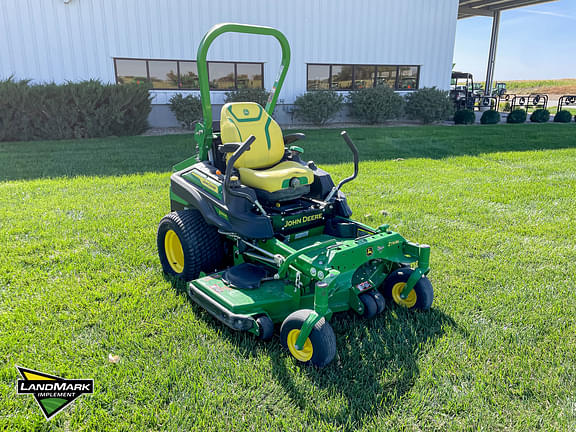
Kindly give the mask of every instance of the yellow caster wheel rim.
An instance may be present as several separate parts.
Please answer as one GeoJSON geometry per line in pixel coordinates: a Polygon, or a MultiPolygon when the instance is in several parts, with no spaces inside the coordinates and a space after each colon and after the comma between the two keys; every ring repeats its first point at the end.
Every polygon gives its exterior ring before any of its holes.
{"type": "Polygon", "coordinates": [[[405,307],[410,308],[414,307],[417,301],[417,296],[414,289],[409,293],[406,299],[401,299],[400,295],[404,288],[406,284],[405,282],[397,282],[392,288],[392,296],[395,303],[401,306],[405,307]]]}
{"type": "Polygon", "coordinates": [[[306,339],[304,346],[300,351],[295,348],[296,341],[301,331],[297,329],[292,329],[288,334],[287,339],[287,343],[290,353],[298,360],[302,362],[310,361],[313,355],[313,347],[311,342],[309,338],[306,339]]]}
{"type": "Polygon", "coordinates": [[[164,243],[166,256],[171,268],[177,273],[182,273],[184,269],[184,254],[183,250],[182,245],[178,236],[174,230],[168,230],[165,236],[164,243]]]}

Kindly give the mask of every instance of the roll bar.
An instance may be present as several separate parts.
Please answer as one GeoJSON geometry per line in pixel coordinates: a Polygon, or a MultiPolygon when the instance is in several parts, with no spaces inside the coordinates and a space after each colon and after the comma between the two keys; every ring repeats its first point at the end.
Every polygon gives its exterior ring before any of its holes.
{"type": "Polygon", "coordinates": [[[203,124],[197,124],[195,132],[195,138],[198,145],[198,161],[207,160],[208,156],[208,152],[212,143],[212,111],[209,86],[207,62],[207,53],[210,46],[217,37],[224,33],[237,33],[254,34],[272,36],[276,38],[280,44],[282,49],[282,57],[280,69],[269,96],[265,109],[268,114],[272,115],[290,63],[290,48],[287,38],[278,30],[270,27],[233,23],[223,23],[214,26],[207,32],[200,43],[197,53],[197,64],[203,116],[203,124]]]}

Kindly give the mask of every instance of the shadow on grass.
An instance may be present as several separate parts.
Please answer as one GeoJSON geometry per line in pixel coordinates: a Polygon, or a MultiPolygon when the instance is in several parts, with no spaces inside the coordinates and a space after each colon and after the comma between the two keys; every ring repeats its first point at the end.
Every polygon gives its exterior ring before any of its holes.
{"type": "Polygon", "coordinates": [[[78,140],[14,142],[0,142],[0,181],[82,176],[116,176],[154,172],[171,172],[173,165],[191,156],[194,152],[195,144],[191,134],[181,135],[118,137],[78,140]]]}
{"type": "MultiPolygon", "coordinates": [[[[365,421],[379,412],[385,414],[398,409],[402,396],[411,390],[419,375],[419,358],[425,355],[444,334],[447,328],[458,328],[452,318],[434,308],[426,312],[413,312],[388,304],[385,312],[376,319],[367,321],[351,312],[336,314],[331,322],[337,336],[337,353],[333,362],[323,369],[302,365],[281,347],[278,335],[280,326],[276,326],[275,337],[268,343],[259,341],[252,335],[231,330],[204,311],[197,315],[208,323],[223,330],[220,334],[236,347],[246,357],[264,355],[270,358],[273,373],[278,384],[283,388],[293,404],[309,417],[335,425],[338,429],[353,430],[362,426],[365,421]],[[324,393],[333,398],[344,398],[346,401],[338,412],[325,412],[316,398],[321,398],[324,393]],[[322,394],[310,394],[310,387],[302,384],[302,379],[294,380],[294,368],[286,368],[291,362],[299,368],[299,375],[304,376],[305,381],[319,390],[323,390],[322,394]]],[[[171,280],[173,286],[181,295],[185,295],[185,283],[171,280]]],[[[203,310],[188,297],[189,302],[198,311],[203,310]]]]}
{"type": "MultiPolygon", "coordinates": [[[[191,156],[196,150],[191,134],[144,137],[118,137],[69,141],[43,141],[0,143],[0,181],[73,176],[113,176],[152,172],[170,172],[173,165],[191,156]]],[[[576,125],[555,124],[522,125],[470,126],[447,127],[443,126],[368,128],[348,128],[349,134],[359,148],[361,161],[394,159],[399,158],[425,158],[438,159],[451,156],[472,155],[494,152],[572,148],[576,147],[576,125]]],[[[352,161],[351,153],[339,135],[340,129],[304,130],[308,138],[300,143],[305,150],[304,159],[313,160],[318,164],[348,163],[352,161]]]]}
{"type": "Polygon", "coordinates": [[[303,372],[314,385],[332,395],[346,399],[339,412],[324,413],[319,408],[319,404],[311,404],[311,395],[301,390],[293,381],[290,373],[284,366],[285,362],[274,362],[274,373],[294,403],[304,411],[312,411],[315,418],[344,429],[353,430],[362,427],[364,421],[379,413],[386,414],[399,408],[402,396],[411,390],[419,374],[418,359],[425,354],[445,332],[447,327],[456,327],[455,322],[448,316],[436,309],[423,313],[410,312],[387,304],[388,310],[374,321],[365,321],[353,313],[339,314],[331,321],[337,336],[337,355],[333,363],[321,370],[310,367],[303,368],[303,372]]]}

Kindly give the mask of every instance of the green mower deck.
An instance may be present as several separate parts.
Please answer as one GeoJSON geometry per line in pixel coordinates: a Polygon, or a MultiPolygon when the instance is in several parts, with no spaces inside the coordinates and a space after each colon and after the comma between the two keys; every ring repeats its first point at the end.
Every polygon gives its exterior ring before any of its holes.
{"type": "MultiPolygon", "coordinates": [[[[311,253],[299,255],[300,263],[294,263],[295,269],[302,268],[300,282],[303,286],[307,284],[309,289],[297,290],[291,281],[276,279],[263,282],[258,288],[249,290],[236,289],[229,286],[222,278],[224,272],[215,273],[190,282],[191,288],[190,295],[203,306],[216,302],[223,308],[235,315],[243,315],[242,319],[250,321],[250,317],[268,315],[274,323],[282,322],[295,307],[314,309],[314,289],[310,285],[313,279],[302,274],[314,274],[321,280],[318,275],[329,275],[332,269],[338,269],[339,275],[333,293],[329,298],[328,305],[331,313],[349,310],[351,302],[356,305],[355,310],[361,315],[364,311],[364,305],[355,299],[361,293],[380,286],[391,269],[385,268],[385,258],[389,263],[403,261],[408,263],[417,261],[419,255],[412,255],[413,252],[427,251],[428,247],[408,244],[399,234],[388,232],[356,240],[348,240],[322,234],[283,245],[282,248],[291,247],[297,251],[309,247],[315,248],[311,253]],[[318,245],[337,242],[319,249],[318,245]],[[198,291],[210,298],[200,297],[198,291]]],[[[238,324],[225,319],[224,322],[233,328],[252,331],[258,335],[258,327],[254,325],[237,328],[238,324]]],[[[266,247],[268,242],[264,241],[259,246],[266,247]]],[[[219,307],[212,307],[212,311],[219,311],[219,307]]],[[[223,319],[220,311],[216,318],[223,319]]],[[[279,248],[276,243],[272,250],[279,248]]],[[[427,273],[426,267],[422,273],[427,273]]]]}

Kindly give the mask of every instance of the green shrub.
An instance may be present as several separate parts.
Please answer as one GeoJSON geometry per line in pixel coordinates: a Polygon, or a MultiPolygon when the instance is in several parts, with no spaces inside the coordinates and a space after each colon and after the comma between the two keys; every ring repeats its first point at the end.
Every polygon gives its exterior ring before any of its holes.
{"type": "Polygon", "coordinates": [[[116,114],[116,117],[111,120],[110,129],[111,135],[123,136],[140,134],[148,128],[148,116],[151,110],[151,98],[148,90],[148,86],[134,84],[126,85],[120,85],[112,84],[107,86],[111,93],[108,101],[111,107],[115,107],[114,111],[105,109],[100,110],[97,117],[103,122],[110,115],[116,114]]]}
{"type": "Polygon", "coordinates": [[[453,115],[454,111],[453,104],[449,97],[448,92],[434,88],[424,88],[411,93],[407,96],[406,113],[410,119],[420,120],[426,124],[438,121],[447,120],[453,115]]]}
{"type": "Polygon", "coordinates": [[[556,114],[554,118],[554,122],[561,123],[570,123],[572,120],[572,115],[570,111],[566,110],[561,110],[556,113],[556,114]]]}
{"type": "Polygon", "coordinates": [[[549,121],[550,119],[550,112],[546,109],[537,109],[532,113],[530,117],[530,121],[536,123],[544,123],[549,121]]]}
{"type": "Polygon", "coordinates": [[[67,139],[101,137],[113,135],[134,135],[142,133],[148,126],[147,119],[151,108],[148,90],[146,86],[106,84],[93,80],[75,83],[70,82],[62,85],[53,84],[31,85],[28,80],[16,81],[10,78],[0,82],[0,141],[67,139]]]}
{"type": "Polygon", "coordinates": [[[264,89],[260,88],[247,88],[245,89],[240,89],[230,92],[226,92],[226,103],[231,102],[253,102],[257,103],[264,108],[267,103],[270,93],[264,89]]]}
{"type": "Polygon", "coordinates": [[[465,110],[459,110],[455,112],[454,117],[454,123],[457,124],[463,124],[467,125],[470,124],[474,124],[476,120],[476,116],[474,112],[475,111],[463,109],[465,110]]]}
{"type": "Polygon", "coordinates": [[[527,118],[527,114],[525,110],[523,109],[513,109],[515,110],[511,111],[507,118],[507,123],[523,123],[525,122],[527,118]]]}
{"type": "Polygon", "coordinates": [[[189,95],[184,97],[179,93],[170,98],[170,109],[174,114],[176,118],[185,129],[193,129],[194,124],[203,118],[201,99],[197,96],[189,95]]]}
{"type": "Polygon", "coordinates": [[[29,140],[32,133],[31,116],[29,112],[22,107],[32,106],[29,102],[29,80],[15,81],[10,77],[8,80],[0,81],[0,141],[6,141],[29,140]]]}
{"type": "Polygon", "coordinates": [[[402,115],[405,102],[404,99],[388,86],[381,85],[373,88],[367,88],[350,92],[347,99],[349,103],[352,116],[362,121],[373,124],[387,120],[398,118],[402,115]]]}
{"type": "Polygon", "coordinates": [[[497,124],[501,121],[501,117],[499,112],[495,110],[488,110],[483,113],[480,120],[481,124],[497,124]]]}
{"type": "Polygon", "coordinates": [[[295,107],[295,114],[296,118],[308,123],[319,125],[323,125],[336,115],[341,110],[344,98],[339,94],[334,91],[326,90],[305,93],[297,98],[294,103],[295,107]]]}

